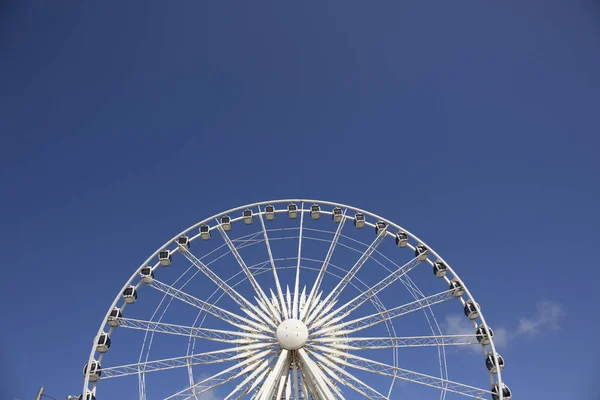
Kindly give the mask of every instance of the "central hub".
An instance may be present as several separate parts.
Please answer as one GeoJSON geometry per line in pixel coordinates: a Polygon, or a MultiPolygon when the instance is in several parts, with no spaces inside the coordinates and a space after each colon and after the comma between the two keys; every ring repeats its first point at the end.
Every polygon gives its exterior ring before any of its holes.
{"type": "Polygon", "coordinates": [[[286,319],[278,327],[276,333],[277,338],[281,347],[288,350],[296,350],[301,348],[306,344],[308,337],[308,330],[306,326],[302,321],[295,319],[286,319]]]}

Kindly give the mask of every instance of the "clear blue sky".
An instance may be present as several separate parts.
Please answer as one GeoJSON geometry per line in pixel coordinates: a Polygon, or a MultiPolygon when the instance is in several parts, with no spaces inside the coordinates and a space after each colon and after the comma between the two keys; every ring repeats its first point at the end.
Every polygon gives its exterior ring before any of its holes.
{"type": "Polygon", "coordinates": [[[597,257],[599,214],[600,4],[596,1],[533,0],[489,2],[314,2],[303,5],[274,2],[209,5],[203,2],[121,2],[108,5],[86,0],[72,3],[9,1],[0,6],[0,182],[0,235],[4,248],[1,294],[3,305],[0,369],[0,399],[32,399],[41,383],[56,398],[81,391],[81,372],[91,341],[110,302],[128,276],[158,246],[185,227],[218,211],[253,201],[289,197],[321,198],[351,204],[388,217],[425,239],[454,264],[486,310],[486,317],[509,333],[501,352],[507,361],[507,381],[519,399],[598,399],[596,364],[600,355],[596,301],[600,275],[597,257]],[[118,248],[115,260],[107,253],[118,248]]]}

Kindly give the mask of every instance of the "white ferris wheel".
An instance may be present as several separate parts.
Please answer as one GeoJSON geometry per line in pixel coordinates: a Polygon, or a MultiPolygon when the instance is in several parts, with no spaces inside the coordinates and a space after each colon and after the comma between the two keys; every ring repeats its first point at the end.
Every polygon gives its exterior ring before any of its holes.
{"type": "Polygon", "coordinates": [[[511,400],[511,391],[502,381],[503,359],[496,351],[492,332],[473,296],[454,270],[431,247],[399,225],[361,209],[326,201],[287,199],[250,204],[223,212],[193,225],[161,246],[137,269],[116,296],[100,326],[84,369],[83,399],[125,399],[253,399],[257,400],[290,399],[438,399],[445,400],[464,398],[511,400]],[[446,325],[439,315],[460,314],[461,332],[444,333],[446,325]]]}

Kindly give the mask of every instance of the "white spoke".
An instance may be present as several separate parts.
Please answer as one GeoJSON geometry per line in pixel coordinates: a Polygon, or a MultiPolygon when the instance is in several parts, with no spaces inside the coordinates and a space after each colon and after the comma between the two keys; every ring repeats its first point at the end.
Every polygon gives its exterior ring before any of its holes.
{"type": "Polygon", "coordinates": [[[327,346],[332,349],[345,351],[354,350],[366,350],[395,348],[418,347],[453,346],[470,345],[474,345],[479,344],[476,335],[442,335],[438,336],[393,337],[366,337],[362,338],[346,337],[326,337],[313,339],[308,347],[324,351],[328,350],[327,346]]]}
{"type": "MultiPolygon", "coordinates": [[[[329,304],[334,302],[351,280],[365,263],[366,263],[376,249],[383,240],[385,238],[387,230],[383,228],[379,233],[375,239],[369,246],[353,266],[325,299],[324,302],[329,304]]],[[[317,317],[315,312],[313,318],[317,317]]],[[[324,310],[321,314],[325,314],[324,310]]]]}
{"type": "Polygon", "coordinates": [[[275,327],[276,327],[272,319],[267,316],[258,308],[247,300],[209,268],[192,253],[187,249],[183,249],[181,252],[186,258],[230,297],[243,309],[249,308],[254,313],[249,313],[249,315],[259,322],[265,322],[275,327]]]}
{"type": "Polygon", "coordinates": [[[286,297],[288,306],[288,318],[292,318],[292,313],[291,315],[292,309],[292,299],[290,290],[289,285],[286,285],[286,289],[287,289],[286,293],[286,297]]]}
{"type": "Polygon", "coordinates": [[[247,385],[249,386],[237,397],[240,398],[250,391],[259,384],[267,373],[267,368],[273,358],[268,359],[270,360],[265,360],[262,364],[251,373],[239,384],[235,387],[233,391],[228,394],[223,400],[227,400],[231,398],[237,394],[247,385]],[[254,380],[250,385],[249,382],[253,380],[254,380]]]}
{"type": "Polygon", "coordinates": [[[281,378],[283,371],[289,370],[290,363],[291,357],[290,351],[283,349],[280,354],[277,361],[268,375],[257,396],[257,400],[271,400],[277,389],[279,385],[279,381],[281,378]]]}
{"type": "Polygon", "coordinates": [[[166,400],[179,399],[186,400],[192,398],[196,395],[206,392],[241,376],[257,368],[263,361],[270,351],[265,351],[255,355],[232,366],[199,382],[194,385],[172,395],[164,399],[166,400]]]}
{"type": "Polygon", "coordinates": [[[326,357],[317,353],[312,353],[317,359],[330,368],[328,372],[329,375],[343,384],[351,388],[357,392],[370,399],[383,399],[387,400],[389,399],[356,377],[348,371],[340,367],[340,359],[334,355],[328,355],[326,357]],[[350,380],[349,381],[341,377],[343,376],[350,380]]]}
{"type": "Polygon", "coordinates": [[[294,398],[297,399],[299,394],[298,385],[298,356],[296,351],[294,354],[294,361],[292,373],[293,382],[294,390],[294,398]]]}
{"type": "Polygon", "coordinates": [[[420,262],[416,257],[400,268],[393,272],[374,286],[370,287],[351,300],[335,310],[325,315],[311,325],[312,330],[321,326],[333,324],[347,316],[353,311],[396,281],[404,276],[419,264],[420,262]]]}
{"type": "Polygon", "coordinates": [[[293,306],[291,318],[298,319],[299,291],[300,268],[302,247],[303,230],[304,210],[304,203],[302,203],[301,208],[298,248],[297,263],[294,291],[293,306]]]}
{"type": "Polygon", "coordinates": [[[249,357],[259,351],[272,346],[272,344],[257,343],[248,345],[213,351],[168,359],[156,360],[114,367],[102,367],[102,379],[114,378],[141,373],[146,373],[178,368],[194,365],[209,364],[232,361],[249,357]]]}
{"type": "Polygon", "coordinates": [[[345,354],[346,359],[336,358],[337,362],[350,367],[381,375],[395,377],[406,381],[441,389],[465,396],[480,399],[489,399],[491,393],[490,391],[463,384],[408,370],[367,359],[350,354],[345,354]]]}
{"type": "Polygon", "coordinates": [[[389,319],[395,318],[430,306],[454,298],[453,294],[453,290],[448,290],[416,301],[386,310],[360,318],[342,323],[336,326],[332,326],[324,328],[314,333],[313,336],[323,335],[335,331],[335,335],[347,335],[367,328],[378,324],[389,319]]]}
{"type": "MultiPolygon", "coordinates": [[[[254,289],[259,298],[266,303],[270,304],[266,295],[256,280],[254,276],[243,260],[237,249],[227,234],[219,224],[217,227],[222,236],[230,250],[236,259],[238,263],[246,275],[250,283],[254,289]]],[[[276,313],[271,304],[270,312],[271,310],[272,317],[276,319],[276,313]]]]}
{"type": "Polygon", "coordinates": [[[277,400],[281,399],[286,388],[288,383],[289,373],[289,366],[288,364],[288,368],[284,368],[280,377],[279,382],[278,388],[275,397],[277,400]]]}
{"type": "MultiPolygon", "coordinates": [[[[260,206],[258,206],[259,213],[258,213],[261,224],[263,234],[269,257],[269,259],[276,286],[277,291],[279,296],[279,300],[281,308],[281,315],[287,315],[287,311],[284,298],[283,293],[276,269],[275,264],[273,257],[263,216],[261,210],[260,206]]],[[[276,313],[277,321],[281,321],[279,314],[280,313],[276,313]]]]}
{"type": "Polygon", "coordinates": [[[121,318],[119,327],[168,334],[192,337],[197,338],[221,342],[225,342],[235,344],[248,344],[260,341],[268,341],[275,342],[274,338],[263,334],[239,331],[235,331],[219,330],[186,326],[126,318],[121,318]]]}
{"type": "Polygon", "coordinates": [[[304,349],[300,349],[297,353],[300,361],[300,365],[304,365],[307,369],[309,373],[315,380],[317,389],[328,399],[330,398],[335,399],[336,397],[343,398],[343,396],[340,391],[331,380],[329,380],[323,371],[323,365],[318,365],[315,363],[304,349]]]}
{"type": "Polygon", "coordinates": [[[180,300],[210,314],[239,328],[244,330],[273,332],[273,330],[257,322],[250,320],[194,297],[184,292],[174,288],[166,284],[154,279],[150,285],[152,287],[162,292],[180,300]]]}
{"type": "Polygon", "coordinates": [[[331,243],[316,280],[309,294],[306,304],[307,304],[302,313],[300,319],[304,321],[311,310],[313,304],[314,296],[319,292],[320,286],[334,251],[339,239],[342,230],[346,220],[345,215],[347,210],[344,210],[342,218],[335,233],[331,243]]]}

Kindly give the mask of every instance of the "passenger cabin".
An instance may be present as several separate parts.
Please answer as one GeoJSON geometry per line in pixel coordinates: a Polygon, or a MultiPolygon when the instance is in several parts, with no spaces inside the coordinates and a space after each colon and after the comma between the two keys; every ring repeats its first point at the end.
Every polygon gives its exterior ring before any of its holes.
{"type": "Polygon", "coordinates": [[[253,215],[252,210],[248,209],[245,209],[242,214],[244,223],[247,225],[251,225],[253,222],[253,215]]]}
{"type": "Polygon", "coordinates": [[[231,218],[228,216],[222,216],[221,219],[221,226],[224,231],[229,231],[232,229],[231,218]]]}
{"type": "Polygon", "coordinates": [[[494,362],[494,358],[492,353],[488,353],[486,356],[486,366],[489,372],[494,373],[494,374],[498,372],[498,370],[502,370],[504,367],[504,361],[503,357],[499,354],[496,354],[497,359],[498,361],[498,365],[494,362]]]}
{"type": "Polygon", "coordinates": [[[274,220],[275,216],[275,211],[274,206],[270,205],[267,205],[265,208],[265,213],[266,219],[270,221],[274,220]]]}
{"type": "Polygon", "coordinates": [[[138,296],[135,286],[129,286],[123,291],[123,295],[124,301],[128,304],[133,304],[137,300],[138,296]]]}
{"type": "MultiPolygon", "coordinates": [[[[502,387],[502,392],[503,400],[511,400],[512,398],[512,394],[510,389],[503,382],[502,387]]],[[[498,400],[500,399],[499,392],[500,392],[498,383],[496,383],[492,388],[492,399],[494,400],[498,400]]]]}
{"type": "Polygon", "coordinates": [[[415,257],[421,262],[427,260],[428,256],[428,250],[426,246],[422,244],[420,244],[416,246],[415,251],[415,257]]]}
{"type": "Polygon", "coordinates": [[[408,237],[406,233],[402,231],[400,231],[396,233],[395,240],[397,246],[402,248],[407,246],[408,242],[408,237]]]}
{"type": "Polygon", "coordinates": [[[108,318],[107,321],[110,327],[117,327],[120,325],[121,319],[123,315],[121,310],[119,308],[115,307],[110,313],[108,318]]]}
{"type": "Polygon", "coordinates": [[[436,277],[441,278],[445,276],[447,272],[448,268],[445,263],[444,263],[440,260],[436,260],[436,261],[433,266],[433,272],[436,277]]]}
{"type": "Polygon", "coordinates": [[[201,239],[205,240],[209,240],[211,236],[210,229],[209,225],[205,224],[202,224],[199,229],[201,239]]]}
{"type": "Polygon", "coordinates": [[[375,225],[375,231],[376,235],[384,234],[387,228],[387,224],[383,221],[378,221],[375,225]]]}
{"type": "Polygon", "coordinates": [[[297,218],[298,213],[298,209],[296,204],[294,203],[290,203],[287,208],[288,210],[288,214],[289,218],[293,219],[297,218]]]}
{"type": "Polygon", "coordinates": [[[343,217],[343,213],[341,208],[337,207],[335,207],[332,211],[332,219],[335,223],[339,223],[342,221],[343,217]]]}
{"type": "Polygon", "coordinates": [[[490,344],[491,339],[493,339],[494,334],[492,329],[489,326],[487,329],[489,332],[489,337],[484,325],[481,325],[477,327],[476,332],[476,336],[479,343],[483,345],[487,345],[490,344]]]}
{"type": "Polygon", "coordinates": [[[186,236],[182,236],[177,239],[177,243],[180,251],[185,251],[189,249],[190,247],[190,241],[188,237],[186,236]]]}
{"type": "Polygon", "coordinates": [[[359,229],[362,229],[365,225],[365,217],[363,213],[356,213],[354,217],[354,226],[359,229]]]}
{"type": "Polygon", "coordinates": [[[102,333],[99,338],[96,346],[96,350],[100,353],[104,353],[108,351],[110,348],[111,344],[111,340],[108,334],[106,333],[102,333]]]}
{"type": "Polygon", "coordinates": [[[170,253],[168,250],[164,250],[159,252],[159,261],[162,266],[166,266],[165,267],[170,265],[172,260],[171,257],[170,253]]]}
{"type": "Polygon", "coordinates": [[[464,288],[460,282],[455,278],[456,279],[451,280],[449,285],[449,289],[453,292],[451,292],[454,297],[461,297],[464,293],[464,288]]]}
{"type": "Polygon", "coordinates": [[[320,206],[317,204],[313,204],[310,209],[311,217],[314,220],[318,220],[320,217],[320,206]]]}
{"type": "Polygon", "coordinates": [[[140,275],[143,283],[147,284],[151,284],[153,281],[154,277],[154,273],[151,267],[149,266],[144,266],[140,271],[140,275]]]}
{"type": "Polygon", "coordinates": [[[467,318],[471,320],[476,320],[479,316],[479,305],[475,303],[471,300],[468,301],[464,303],[464,313],[467,318]]]}
{"type": "MultiPolygon", "coordinates": [[[[89,380],[90,382],[94,382],[98,381],[101,377],[102,372],[101,369],[101,365],[95,360],[93,360],[91,364],[89,375],[89,380]]],[[[83,375],[86,377],[87,373],[88,364],[86,364],[83,369],[83,375]]]]}

